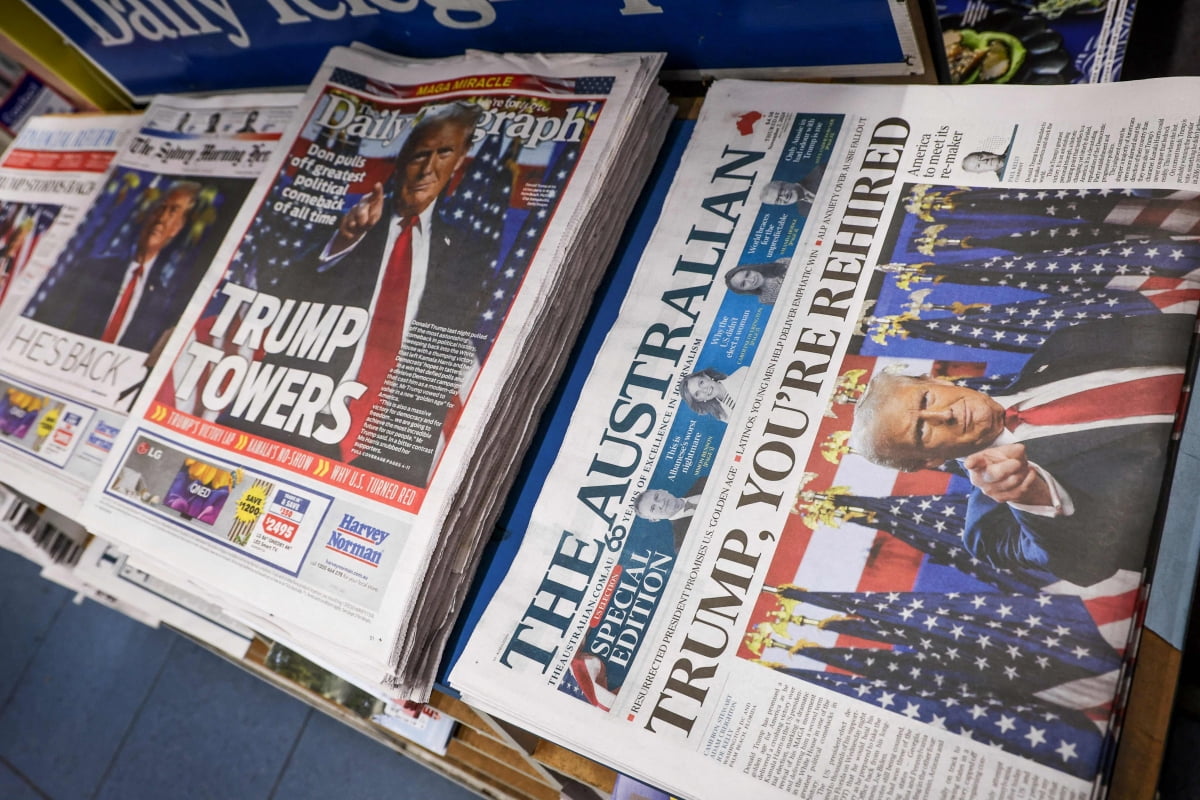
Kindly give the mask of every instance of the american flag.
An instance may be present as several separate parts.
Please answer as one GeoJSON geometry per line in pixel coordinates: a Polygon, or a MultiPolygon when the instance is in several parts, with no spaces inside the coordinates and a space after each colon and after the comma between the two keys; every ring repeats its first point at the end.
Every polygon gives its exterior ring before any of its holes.
{"type": "Polygon", "coordinates": [[[1028,593],[1055,582],[1056,578],[1043,571],[999,569],[972,556],[963,545],[962,537],[968,496],[964,493],[952,494],[874,497],[836,492],[810,493],[810,503],[829,503],[843,518],[856,519],[922,552],[930,563],[952,568],[1001,592],[1028,593]]]}
{"type": "MultiPolygon", "coordinates": [[[[1055,330],[1087,321],[1125,316],[1160,313],[1163,309],[1149,296],[1138,290],[1098,289],[1088,286],[1043,284],[1048,292],[1058,287],[1061,293],[1036,299],[1003,303],[941,304],[927,302],[927,296],[914,301],[900,313],[873,317],[866,320],[867,336],[884,347],[896,337],[903,339],[917,338],[943,344],[1030,354],[1036,351],[1055,330]],[[922,316],[931,313],[939,316],[922,316]]],[[[1173,286],[1169,297],[1171,309],[1195,314],[1195,298],[1200,298],[1200,284],[1195,284],[1190,297],[1179,294],[1185,290],[1173,286]]]]}
{"type": "MultiPolygon", "coordinates": [[[[292,185],[299,171],[289,160],[277,175],[231,260],[225,276],[237,284],[270,292],[293,263],[310,264],[333,235],[337,222],[317,224],[274,209],[284,207],[288,199],[283,195],[292,185]]],[[[340,221],[342,214],[372,190],[376,176],[391,172],[391,159],[369,159],[366,179],[360,184],[350,184],[340,209],[328,212],[340,221]]],[[[325,135],[315,143],[338,157],[350,159],[358,155],[363,146],[362,138],[339,131],[324,131],[325,135]]],[[[299,136],[290,151],[293,156],[302,156],[308,151],[310,140],[299,136]]],[[[381,181],[386,185],[386,176],[381,181]]]]}
{"type": "Polygon", "coordinates": [[[952,730],[1091,778],[1103,746],[1102,727],[1086,711],[1105,719],[1121,665],[1120,653],[1103,638],[1081,597],[1053,594],[926,593],[922,592],[852,593],[810,592],[794,587],[774,587],[778,607],[774,635],[761,650],[761,659],[794,677],[823,685],[845,686],[869,701],[936,726],[954,718],[952,730]],[[810,627],[854,637],[854,647],[839,642],[829,646],[804,638],[810,627]],[[1070,754],[1057,763],[1049,735],[1051,728],[1070,754]],[[851,685],[829,677],[829,669],[864,679],[851,685]],[[908,696],[903,706],[887,704],[887,693],[908,696]],[[1108,687],[1098,704],[1092,688],[1097,682],[1108,687]]]}
{"type": "Polygon", "coordinates": [[[946,226],[946,237],[971,242],[978,248],[984,242],[1010,242],[1010,247],[1023,250],[1042,249],[1037,243],[1059,244],[1071,240],[1117,241],[1126,236],[1135,236],[1200,233],[1200,195],[1190,192],[1171,192],[1147,190],[1075,189],[1044,190],[1004,188],[972,188],[918,184],[910,187],[902,203],[918,225],[937,224],[946,226]]]}
{"type": "Polygon", "coordinates": [[[24,269],[42,236],[56,218],[62,206],[44,204],[8,203],[0,205],[0,226],[5,232],[0,238],[0,301],[5,295],[8,287],[16,276],[24,269]]]}
{"type": "Polygon", "coordinates": [[[1140,575],[1124,569],[1095,585],[1079,587],[1037,570],[999,570],[973,559],[962,544],[969,480],[950,471],[902,473],[869,462],[847,445],[855,391],[886,366],[902,366],[907,374],[932,374],[999,394],[1050,332],[1116,314],[1196,313],[1200,244],[1182,231],[1196,199],[1155,193],[1022,192],[1010,189],[980,190],[915,185],[894,219],[880,262],[891,262],[872,282],[872,304],[840,370],[838,395],[821,420],[795,503],[784,527],[738,654],[781,672],[1090,780],[1111,752],[1111,721],[1140,595],[1140,575]]]}
{"type": "Polygon", "coordinates": [[[1194,217],[1200,220],[1200,199],[1193,193],[977,189],[923,184],[910,186],[892,228],[897,232],[889,252],[881,257],[880,294],[864,324],[864,353],[906,355],[927,353],[940,346],[939,358],[991,360],[980,351],[1006,352],[1023,357],[1037,349],[1048,334],[1061,327],[1113,316],[1165,313],[1195,314],[1200,296],[1200,239],[1182,232],[1194,217]]]}
{"type": "Polygon", "coordinates": [[[1029,699],[1015,705],[982,690],[959,686],[947,691],[922,686],[914,682],[864,678],[860,676],[796,669],[765,659],[761,662],[781,673],[812,683],[885,710],[1057,768],[1086,780],[1093,779],[1095,766],[1106,756],[1110,739],[1093,725],[1086,715],[1029,699]]]}
{"type": "Polygon", "coordinates": [[[615,77],[609,76],[589,76],[575,79],[575,94],[586,95],[606,95],[611,92],[615,82],[615,77]]]}
{"type": "MultiPolygon", "coordinates": [[[[998,570],[969,556],[961,540],[969,484],[964,477],[938,472],[899,473],[870,463],[852,451],[826,450],[809,458],[805,485],[786,524],[739,654],[782,673],[1016,754],[1091,780],[1112,748],[1108,725],[1139,594],[1137,574],[1122,572],[1095,586],[1079,587],[1037,570],[998,570]]],[[[852,420],[852,405],[835,402],[822,419],[818,441],[836,441],[852,420]]],[[[842,375],[860,384],[894,360],[853,355],[842,366],[842,375]]],[[[923,371],[921,362],[904,361],[911,372],[923,371]]]]}
{"type": "Polygon", "coordinates": [[[104,188],[94,200],[22,314],[32,316],[50,288],[63,276],[69,276],[72,264],[78,259],[104,255],[131,246],[136,230],[135,220],[159,195],[167,179],[154,173],[117,167],[106,181],[104,188]]]}
{"type": "Polygon", "coordinates": [[[310,255],[332,235],[329,228],[316,226],[310,221],[303,221],[271,210],[276,202],[282,200],[282,192],[291,182],[279,180],[273,185],[258,214],[245,233],[226,270],[226,277],[234,283],[263,291],[270,291],[284,273],[291,268],[293,262],[299,260],[303,263],[301,256],[310,255]]]}
{"type": "Polygon", "coordinates": [[[1110,241],[1090,244],[1071,245],[1019,254],[995,254],[987,257],[958,260],[926,261],[910,264],[881,265],[881,269],[908,276],[908,284],[949,282],[967,285],[988,285],[1040,292],[1059,291],[1058,286],[1110,286],[1115,279],[1133,277],[1200,278],[1192,275],[1200,262],[1200,242],[1174,239],[1144,239],[1114,244],[1110,241]]]}
{"type": "Polygon", "coordinates": [[[464,166],[462,177],[451,193],[438,203],[438,213],[455,228],[467,228],[498,243],[504,226],[513,188],[515,163],[513,159],[514,146],[519,146],[519,142],[511,141],[500,135],[489,135],[469,162],[464,166]]]}
{"type": "MultiPolygon", "coordinates": [[[[490,286],[488,304],[482,315],[479,331],[488,337],[478,341],[481,360],[505,320],[514,295],[518,291],[566,186],[574,173],[580,154],[588,139],[586,132],[578,141],[555,142],[547,155],[528,153],[514,141],[493,169],[500,171],[520,172],[523,182],[538,184],[540,200],[536,203],[525,203],[514,197],[504,219],[504,228],[499,238],[500,247],[495,272],[490,286]]],[[[581,104],[580,109],[587,110],[591,104],[581,104]]]]}

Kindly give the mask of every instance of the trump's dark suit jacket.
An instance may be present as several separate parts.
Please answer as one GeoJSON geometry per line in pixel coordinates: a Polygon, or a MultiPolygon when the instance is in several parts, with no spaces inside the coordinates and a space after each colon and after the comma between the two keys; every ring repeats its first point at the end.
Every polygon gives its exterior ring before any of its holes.
{"type": "MultiPolygon", "coordinates": [[[[469,333],[476,331],[490,297],[488,286],[497,245],[467,229],[444,222],[435,212],[429,227],[429,257],[426,280],[415,320],[469,333]]],[[[264,276],[263,290],[284,299],[370,308],[386,250],[389,218],[385,217],[369,230],[357,244],[345,254],[322,264],[316,252],[299,256],[275,276],[264,276]]],[[[295,440],[296,446],[419,486],[426,484],[451,398],[435,402],[421,396],[401,398],[407,409],[427,412],[434,425],[429,435],[406,452],[393,451],[384,461],[366,454],[356,457],[351,456],[351,441],[328,447],[309,439],[295,440]]],[[[354,354],[353,348],[340,348],[326,365],[282,355],[264,356],[263,361],[310,370],[316,368],[340,382],[350,368],[354,354]]],[[[286,432],[264,429],[233,418],[221,420],[224,424],[277,439],[286,438],[286,432]]],[[[389,302],[383,296],[376,303],[389,302]]],[[[364,397],[373,393],[369,386],[364,397]]],[[[384,207],[391,208],[390,197],[384,207]]]]}
{"type": "MultiPolygon", "coordinates": [[[[971,554],[1001,568],[1034,567],[1081,585],[1092,584],[1112,575],[1118,568],[1142,569],[1165,469],[1171,424],[1136,424],[1026,440],[1027,457],[1055,477],[1073,500],[1074,515],[1049,518],[1023,512],[993,500],[974,488],[968,500],[964,541],[971,554]]],[[[1185,366],[1194,322],[1187,314],[1130,317],[1087,323],[1055,332],[1029,360],[1014,383],[999,396],[1098,371],[1139,366],[1185,366]]]]}
{"type": "MultiPolygon", "coordinates": [[[[83,336],[100,339],[117,302],[124,276],[134,257],[131,251],[78,260],[52,284],[45,288],[45,293],[29,316],[35,320],[83,336]]],[[[191,298],[206,265],[188,267],[171,263],[165,251],[155,260],[146,277],[139,304],[129,311],[134,315],[117,344],[143,352],[150,352],[163,334],[177,323],[191,298]]]]}

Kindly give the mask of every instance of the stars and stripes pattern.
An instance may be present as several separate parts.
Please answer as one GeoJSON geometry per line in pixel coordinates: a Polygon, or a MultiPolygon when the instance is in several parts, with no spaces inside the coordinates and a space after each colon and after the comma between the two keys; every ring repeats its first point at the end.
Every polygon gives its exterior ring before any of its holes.
{"type": "Polygon", "coordinates": [[[107,181],[100,195],[96,197],[22,313],[26,316],[33,316],[48,292],[61,277],[69,278],[74,261],[127,248],[132,243],[135,229],[134,221],[140,211],[145,209],[157,198],[166,179],[162,176],[147,172],[117,167],[107,181]]]}
{"type": "Polygon", "coordinates": [[[29,261],[43,235],[57,217],[62,206],[46,204],[0,203],[0,226],[5,232],[0,238],[0,301],[5,296],[8,287],[29,261]]]}
{"type": "MultiPolygon", "coordinates": [[[[274,210],[288,205],[285,193],[291,188],[298,169],[289,165],[281,169],[250,226],[244,235],[227,269],[226,277],[235,283],[262,291],[270,291],[294,263],[310,263],[330,239],[335,228],[328,224],[317,225],[309,219],[303,219],[274,210]]],[[[339,157],[351,158],[359,153],[362,143],[361,137],[347,134],[343,131],[327,131],[317,144],[339,157]]],[[[369,180],[359,193],[349,192],[345,198],[340,209],[327,212],[338,219],[374,187],[369,180]]],[[[302,154],[308,150],[308,142],[301,137],[291,152],[302,154]]],[[[385,205],[390,203],[390,198],[385,198],[385,205]]]]}
{"type": "MultiPolygon", "coordinates": [[[[829,464],[816,452],[805,465],[807,480],[785,529],[739,654],[790,676],[1091,780],[1112,752],[1110,723],[1141,594],[1139,574],[1123,570],[1092,586],[1078,587],[1040,570],[1000,570],[972,558],[962,541],[969,484],[963,476],[927,471],[899,473],[870,463],[851,449],[829,464]]],[[[949,377],[983,391],[1002,395],[1025,360],[1060,328],[1118,315],[1195,314],[1200,294],[1200,232],[1198,195],[1160,192],[1030,191],[925,185],[911,187],[895,219],[892,249],[881,255],[880,289],[842,368],[868,377],[888,364],[949,377]]],[[[817,436],[820,442],[850,428],[853,413],[836,403],[828,409],[817,436]]]]}
{"type": "Polygon", "coordinates": [[[999,569],[972,556],[964,547],[962,539],[968,494],[960,494],[874,497],[848,494],[830,494],[829,499],[836,507],[865,514],[871,527],[896,538],[924,553],[929,562],[952,568],[1001,592],[1024,593],[1034,592],[1056,581],[1055,577],[1042,571],[999,569]]]}
{"type": "MultiPolygon", "coordinates": [[[[454,228],[468,228],[498,244],[504,225],[511,198],[515,166],[511,145],[518,144],[498,135],[489,135],[471,160],[464,167],[462,177],[452,192],[438,204],[437,211],[454,228]]],[[[494,261],[491,266],[494,272],[496,265],[494,261]]]]}
{"type": "Polygon", "coordinates": [[[410,87],[394,85],[342,67],[338,67],[333,69],[330,75],[329,82],[353,91],[372,96],[391,99],[398,99],[405,96],[410,87]]]}
{"type": "Polygon", "coordinates": [[[1042,242],[1058,238],[1106,236],[1109,242],[1130,234],[1144,235],[1153,233],[1190,235],[1200,233],[1200,196],[1192,192],[1164,192],[1106,189],[1061,189],[1055,190],[1015,189],[1010,187],[970,188],[919,184],[913,186],[904,201],[906,209],[921,222],[944,224],[949,238],[974,241],[977,246],[996,237],[1012,238],[1014,247],[1030,249],[1029,245],[1018,242],[1042,242]]]}
{"type": "Polygon", "coordinates": [[[1084,780],[1093,779],[1095,766],[1105,755],[1111,738],[1099,731],[1086,715],[1029,699],[1014,705],[981,690],[960,686],[948,691],[912,682],[891,682],[858,676],[798,669],[767,662],[777,671],[928,725],[1050,765],[1084,780]]]}
{"type": "MultiPolygon", "coordinates": [[[[1088,286],[1069,287],[1057,296],[997,304],[982,304],[977,308],[969,308],[963,313],[925,318],[917,315],[926,312],[927,308],[868,320],[868,334],[884,346],[891,337],[924,339],[936,343],[1030,354],[1036,351],[1055,330],[1085,322],[1117,317],[1160,313],[1162,309],[1152,299],[1141,292],[1117,289],[1095,289],[1088,286]]],[[[1171,295],[1163,297],[1176,307],[1188,298],[1179,296],[1179,289],[1173,289],[1171,295]]],[[[1195,296],[1200,298],[1200,284],[1196,284],[1195,296]]]]}
{"type": "Polygon", "coordinates": [[[971,189],[919,185],[910,187],[903,210],[901,244],[880,270],[889,274],[876,314],[866,320],[867,337],[885,347],[905,338],[974,349],[1026,353],[1035,352],[1048,334],[1063,326],[1120,315],[1167,313],[1195,314],[1200,300],[1200,239],[1191,220],[1200,220],[1200,200],[1195,194],[1076,191],[1026,191],[1010,189],[971,189]]]}
{"type": "Polygon", "coordinates": [[[574,92],[580,95],[606,95],[611,92],[615,82],[615,77],[611,76],[589,76],[575,79],[574,92]]]}
{"type": "MultiPolygon", "coordinates": [[[[520,164],[517,142],[512,146],[517,152],[508,157],[504,163],[495,166],[495,170],[524,169],[532,183],[536,183],[545,202],[527,207],[510,208],[505,218],[505,229],[500,237],[500,250],[490,287],[487,306],[483,312],[479,330],[487,338],[477,339],[477,348],[488,348],[505,320],[514,295],[519,289],[564,190],[574,172],[588,135],[584,133],[578,141],[556,142],[544,168],[536,169],[520,164]]],[[[524,205],[513,202],[514,207],[524,205]]]]}
{"type": "Polygon", "coordinates": [[[1021,693],[1041,691],[1071,680],[1108,672],[1120,668],[1120,656],[1101,634],[1079,596],[1040,592],[1033,594],[966,592],[812,592],[791,586],[776,587],[775,596],[810,607],[817,618],[833,613],[841,616],[823,624],[821,628],[875,642],[880,646],[897,646],[928,651],[936,649],[948,655],[957,668],[966,665],[979,672],[994,666],[999,655],[1004,682],[1021,693]],[[969,659],[958,665],[958,657],[969,659]]]}
{"type": "Polygon", "coordinates": [[[328,237],[328,229],[323,227],[319,233],[314,223],[271,211],[276,201],[282,200],[282,192],[291,182],[277,181],[273,186],[254,221],[244,235],[227,268],[226,277],[236,284],[268,292],[300,255],[311,253],[317,246],[313,241],[314,235],[328,237]]]}
{"type": "MultiPolygon", "coordinates": [[[[785,675],[987,744],[1085,779],[1093,778],[1113,748],[1109,725],[1139,592],[1137,575],[1122,572],[1092,587],[1078,587],[1038,570],[1000,570],[972,558],[962,543],[968,487],[964,479],[930,472],[899,473],[870,465],[851,451],[830,468],[816,455],[806,465],[812,476],[798,499],[784,538],[790,539],[799,519],[810,532],[789,573],[773,565],[740,653],[785,675]],[[826,576],[842,569],[842,561],[860,565],[833,581],[826,576]],[[898,547],[914,552],[917,560],[887,556],[898,547]]],[[[835,404],[823,420],[819,437],[848,426],[853,408],[835,404]]],[[[892,361],[855,355],[842,368],[868,377],[892,361]]],[[[972,379],[980,383],[1004,381],[1002,374],[972,379]]]]}
{"type": "Polygon", "coordinates": [[[954,261],[929,261],[912,264],[882,265],[883,270],[910,276],[910,282],[947,282],[968,285],[987,285],[1052,294],[1065,291],[1064,287],[1082,286],[1109,287],[1117,279],[1158,277],[1200,279],[1200,275],[1193,276],[1200,264],[1200,241],[1142,240],[1116,244],[1109,242],[1065,246],[1021,255],[1008,254],[954,261]]]}
{"type": "Polygon", "coordinates": [[[1024,594],[889,592],[813,592],[786,586],[776,588],[775,595],[790,614],[788,631],[799,631],[793,636],[777,636],[762,650],[762,660],[788,675],[825,686],[892,711],[1000,746],[1007,751],[1046,762],[1089,779],[1103,750],[1107,704],[1115,694],[1122,656],[1103,638],[1081,597],[1046,593],[1024,594]],[[805,639],[806,626],[816,624],[821,630],[842,634],[836,645],[827,646],[805,639]],[[1105,700],[1097,704],[1095,693],[1070,692],[1061,688],[1098,681],[1105,700]],[[1071,755],[1056,761],[1052,739],[1071,755]]]}

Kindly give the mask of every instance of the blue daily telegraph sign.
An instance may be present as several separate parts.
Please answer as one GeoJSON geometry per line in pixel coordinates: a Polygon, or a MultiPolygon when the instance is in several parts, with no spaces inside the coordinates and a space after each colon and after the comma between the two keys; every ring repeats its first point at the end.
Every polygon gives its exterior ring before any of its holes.
{"type": "Polygon", "coordinates": [[[568,52],[667,51],[667,71],[691,77],[706,75],[768,77],[900,75],[924,73],[912,19],[903,0],[520,0],[24,0],[136,97],[158,94],[308,85],[330,47],[356,41],[414,58],[457,54],[468,48],[518,52],[543,51],[568,52]]]}

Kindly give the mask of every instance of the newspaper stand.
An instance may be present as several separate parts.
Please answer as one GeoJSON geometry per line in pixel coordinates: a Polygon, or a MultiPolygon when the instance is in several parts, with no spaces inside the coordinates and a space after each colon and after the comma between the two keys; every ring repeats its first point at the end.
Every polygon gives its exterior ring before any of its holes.
{"type": "MultiPolygon", "coordinates": [[[[519,545],[521,522],[527,517],[555,450],[553,443],[562,435],[591,359],[619,305],[622,289],[636,265],[637,257],[649,234],[690,131],[690,122],[676,123],[622,245],[623,258],[617,258],[575,352],[574,361],[553,402],[557,411],[542,422],[541,450],[529,453],[517,489],[513,492],[458,623],[430,705],[460,722],[443,757],[359,718],[341,706],[270,671],[263,663],[268,643],[256,637],[243,658],[230,660],[266,681],[395,750],[488,797],[545,800],[561,797],[562,777],[585,784],[605,795],[611,794],[618,775],[612,769],[478,711],[459,700],[443,681],[519,545]]],[[[1195,574],[1198,530],[1194,487],[1200,453],[1200,409],[1192,409],[1185,424],[1184,438],[1169,506],[1167,544],[1159,554],[1159,565],[1185,565],[1162,591],[1157,588],[1150,598],[1150,621],[1141,638],[1139,662],[1131,681],[1112,785],[1112,796],[1152,799],[1156,788],[1145,776],[1158,773],[1181,662],[1182,641],[1195,574]]],[[[4,505],[0,544],[27,555],[49,545],[24,541],[37,531],[39,510],[17,502],[4,505]]],[[[910,0],[912,12],[919,15],[919,2],[910,0]]]]}

